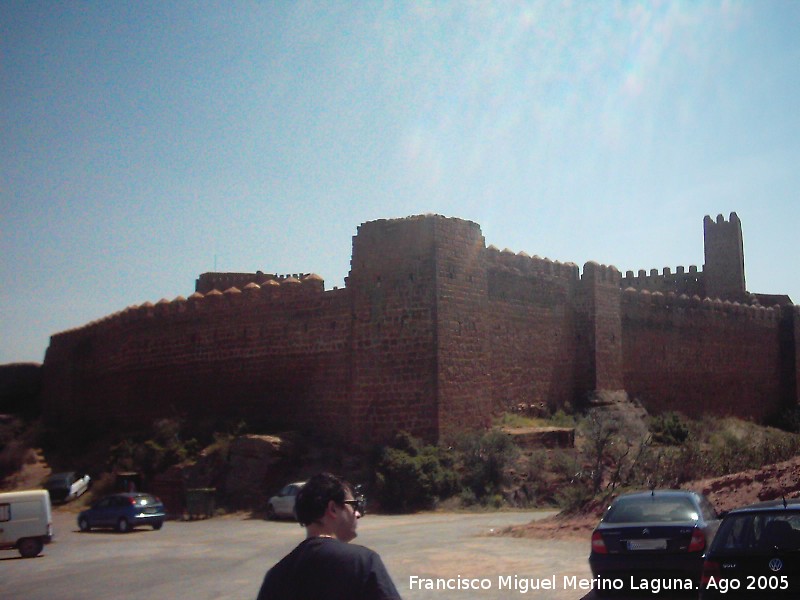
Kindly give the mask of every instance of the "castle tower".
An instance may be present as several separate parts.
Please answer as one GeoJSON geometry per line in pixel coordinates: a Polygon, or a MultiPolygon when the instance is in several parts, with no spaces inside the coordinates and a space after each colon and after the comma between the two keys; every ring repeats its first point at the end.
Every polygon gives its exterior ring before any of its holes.
{"type": "Polygon", "coordinates": [[[593,393],[617,391],[624,389],[622,346],[622,330],[619,288],[622,274],[614,267],[588,262],[584,266],[577,304],[579,319],[584,332],[582,345],[579,349],[579,359],[582,366],[579,378],[579,387],[587,396],[593,393]]]}
{"type": "Polygon", "coordinates": [[[704,275],[706,288],[705,292],[707,297],[734,300],[743,300],[746,292],[745,282],[743,242],[741,223],[736,213],[732,212],[730,216],[730,220],[726,222],[721,214],[717,216],[716,223],[707,214],[704,219],[704,248],[705,258],[704,275]]]}
{"type": "Polygon", "coordinates": [[[354,440],[362,443],[388,439],[394,431],[405,430],[430,442],[450,437],[459,430],[485,426],[490,420],[490,404],[485,362],[485,333],[482,315],[486,300],[486,275],[480,257],[485,245],[479,226],[472,222],[435,215],[373,221],[362,224],[353,240],[353,255],[347,285],[352,294],[352,395],[350,406],[354,440]]]}

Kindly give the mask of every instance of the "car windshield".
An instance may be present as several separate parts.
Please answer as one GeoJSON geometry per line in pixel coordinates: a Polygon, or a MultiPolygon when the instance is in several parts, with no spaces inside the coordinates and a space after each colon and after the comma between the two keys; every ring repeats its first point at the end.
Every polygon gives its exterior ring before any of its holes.
{"type": "Polygon", "coordinates": [[[771,513],[744,513],[728,516],[721,525],[715,541],[715,549],[721,552],[733,552],[748,551],[756,553],[761,552],[771,552],[775,550],[800,551],[800,513],[790,512],[775,512],[771,513]]]}
{"type": "Polygon", "coordinates": [[[607,523],[642,523],[688,521],[697,521],[699,517],[697,510],[689,498],[683,497],[661,496],[644,496],[640,497],[620,498],[611,506],[603,521],[607,523]]]}

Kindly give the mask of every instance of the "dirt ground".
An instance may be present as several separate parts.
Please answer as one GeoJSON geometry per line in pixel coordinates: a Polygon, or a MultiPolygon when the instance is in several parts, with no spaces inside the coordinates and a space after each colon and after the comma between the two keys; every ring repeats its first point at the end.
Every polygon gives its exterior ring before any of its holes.
{"type": "Polygon", "coordinates": [[[22,490],[35,488],[40,486],[43,480],[52,474],[52,470],[45,460],[41,450],[35,449],[30,452],[28,459],[20,471],[8,477],[0,482],[0,491],[5,491],[22,490]]]}
{"type": "MultiPolygon", "coordinates": [[[[782,498],[800,498],[800,456],[786,461],[758,469],[749,470],[716,478],[693,481],[680,486],[705,494],[718,511],[722,512],[757,502],[782,498]]],[[[597,524],[606,506],[598,505],[589,507],[584,513],[568,515],[560,514],[528,524],[511,528],[503,533],[514,536],[553,539],[565,539],[574,538],[589,539],[592,531],[597,524]]]]}

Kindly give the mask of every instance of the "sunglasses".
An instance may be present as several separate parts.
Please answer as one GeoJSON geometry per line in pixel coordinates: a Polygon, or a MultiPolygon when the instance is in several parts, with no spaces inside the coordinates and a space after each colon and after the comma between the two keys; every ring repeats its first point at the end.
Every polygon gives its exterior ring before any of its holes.
{"type": "Polygon", "coordinates": [[[360,499],[346,500],[342,501],[342,504],[347,505],[352,505],[354,512],[359,512],[362,516],[365,514],[366,506],[366,498],[358,498],[360,499]]]}

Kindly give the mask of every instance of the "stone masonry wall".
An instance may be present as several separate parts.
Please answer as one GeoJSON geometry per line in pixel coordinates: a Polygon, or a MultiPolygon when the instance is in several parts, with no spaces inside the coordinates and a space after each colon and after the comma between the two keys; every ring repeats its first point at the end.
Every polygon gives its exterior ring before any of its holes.
{"type": "Polygon", "coordinates": [[[486,252],[488,287],[487,335],[489,383],[493,408],[509,409],[522,404],[545,404],[554,409],[575,401],[576,395],[577,346],[574,302],[579,276],[578,265],[560,263],[507,251],[501,252],[491,246],[486,252]]]}
{"type": "Polygon", "coordinates": [[[304,426],[319,418],[346,434],[350,425],[347,413],[350,381],[349,341],[350,309],[346,291],[323,292],[322,280],[310,279],[260,287],[254,284],[243,290],[218,291],[132,308],[81,329],[53,336],[44,362],[44,413],[50,422],[86,420],[109,424],[147,424],[157,417],[189,417],[194,420],[243,417],[249,420],[304,426]]]}
{"type": "Polygon", "coordinates": [[[780,412],[782,399],[779,336],[780,309],[754,307],[716,301],[637,291],[630,289],[623,293],[622,317],[625,390],[652,412],[675,410],[694,417],[704,414],[732,415],[761,421],[780,412]]]}
{"type": "Polygon", "coordinates": [[[623,389],[622,337],[620,307],[620,272],[614,267],[590,262],[585,264],[580,287],[581,294],[577,303],[583,327],[579,333],[581,342],[579,352],[585,364],[582,374],[582,389],[587,393],[606,391],[615,391],[623,389]]]}
{"type": "Polygon", "coordinates": [[[314,274],[300,278],[239,274],[208,275],[202,281],[240,282],[240,286],[132,307],[87,326],[52,336],[42,369],[43,413],[50,423],[92,422],[107,427],[146,425],[161,416],[220,422],[237,418],[277,428],[298,428],[358,445],[384,441],[400,429],[429,441],[447,440],[461,430],[489,426],[494,410],[543,402],[553,409],[584,401],[595,391],[624,389],[653,412],[678,410],[694,416],[704,413],[727,414],[763,420],[798,402],[800,315],[796,306],[765,308],[678,294],[627,288],[616,268],[586,262],[582,277],[578,266],[486,247],[479,225],[465,220],[428,215],[363,223],[354,237],[351,269],[344,289],[324,291],[324,282],[314,274]]]}
{"type": "Polygon", "coordinates": [[[472,222],[454,219],[436,218],[435,223],[436,336],[437,406],[440,438],[451,439],[459,431],[485,428],[491,424],[491,394],[490,390],[491,372],[487,364],[489,346],[487,342],[487,273],[484,261],[485,244],[479,226],[472,222]]]}
{"type": "Polygon", "coordinates": [[[362,224],[353,240],[353,253],[347,287],[352,293],[352,328],[353,342],[352,367],[354,383],[351,418],[357,439],[364,442],[385,440],[398,430],[405,430],[430,441],[437,440],[439,431],[436,382],[436,357],[435,234],[433,218],[418,217],[403,221],[383,220],[362,224]]]}

